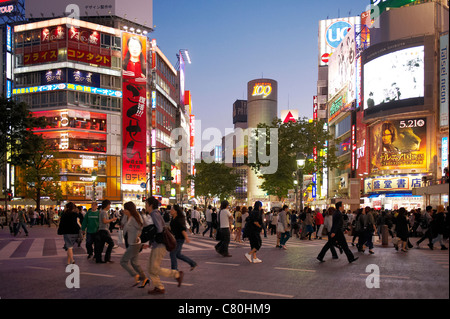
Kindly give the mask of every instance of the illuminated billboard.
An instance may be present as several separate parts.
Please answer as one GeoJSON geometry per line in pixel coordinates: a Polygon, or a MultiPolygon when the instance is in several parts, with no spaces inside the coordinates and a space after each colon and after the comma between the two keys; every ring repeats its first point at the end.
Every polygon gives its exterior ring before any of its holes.
{"type": "Polygon", "coordinates": [[[145,58],[147,45],[146,37],[123,33],[122,42],[123,66],[123,84],[122,135],[123,140],[122,181],[123,184],[139,185],[146,182],[146,156],[147,152],[146,145],[147,126],[146,121],[147,114],[146,107],[147,103],[146,98],[146,83],[147,79],[146,62],[145,58]]]}
{"type": "Polygon", "coordinates": [[[319,47],[318,66],[327,66],[332,55],[341,42],[345,37],[352,27],[361,23],[361,19],[359,16],[352,17],[333,19],[323,20],[319,21],[319,47]]]}
{"type": "Polygon", "coordinates": [[[357,97],[356,90],[356,55],[355,28],[351,28],[343,40],[336,49],[330,60],[328,68],[328,100],[330,101],[329,106],[329,122],[333,119],[343,110],[350,106],[357,97]]]}
{"type": "Polygon", "coordinates": [[[372,173],[382,170],[407,169],[415,169],[419,170],[427,168],[427,160],[426,153],[427,149],[426,140],[426,118],[406,118],[402,120],[395,120],[380,122],[371,129],[371,169],[372,173]]]}
{"type": "Polygon", "coordinates": [[[405,48],[376,57],[369,61],[365,61],[363,69],[364,87],[364,109],[368,109],[379,106],[384,109],[401,106],[422,105],[424,98],[424,45],[405,48]]]}

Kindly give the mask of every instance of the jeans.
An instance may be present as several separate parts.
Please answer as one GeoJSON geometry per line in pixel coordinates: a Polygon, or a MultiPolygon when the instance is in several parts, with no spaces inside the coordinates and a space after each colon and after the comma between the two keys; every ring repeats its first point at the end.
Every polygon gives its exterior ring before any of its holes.
{"type": "Polygon", "coordinates": [[[284,246],[288,240],[291,236],[289,231],[288,231],[286,232],[285,232],[281,234],[280,243],[281,246],[284,246]]]}
{"type": "Polygon", "coordinates": [[[209,229],[210,231],[210,237],[212,237],[212,232],[213,228],[212,226],[212,222],[207,222],[207,228],[204,230],[203,235],[205,235],[205,232],[206,234],[209,229]]]}
{"type": "Polygon", "coordinates": [[[17,235],[21,227],[23,228],[26,234],[27,235],[28,235],[28,231],[26,227],[26,223],[24,222],[19,222],[18,224],[14,224],[18,226],[15,227],[14,236],[16,236],[17,235]]]}
{"type": "Polygon", "coordinates": [[[171,265],[171,269],[176,270],[178,270],[177,258],[187,263],[192,267],[196,266],[196,264],[193,260],[188,257],[181,254],[182,247],[185,241],[184,239],[176,239],[177,244],[176,248],[172,251],[170,253],[171,265]]]}
{"type": "Polygon", "coordinates": [[[166,249],[164,244],[159,244],[152,248],[150,253],[148,271],[150,279],[153,282],[154,286],[160,289],[164,289],[164,287],[160,280],[160,276],[176,278],[179,277],[179,271],[171,269],[161,268],[161,263],[166,253],[166,249]]]}
{"type": "Polygon", "coordinates": [[[96,261],[99,262],[101,261],[101,258],[105,243],[108,245],[107,249],[105,253],[105,261],[109,261],[111,257],[111,253],[114,246],[114,243],[111,237],[109,232],[105,230],[101,230],[98,232],[97,241],[97,245],[95,254],[96,256],[96,261]]]}
{"type": "Polygon", "coordinates": [[[86,248],[88,255],[93,255],[94,251],[93,245],[94,246],[97,244],[96,239],[96,238],[98,234],[99,233],[86,233],[86,248]]]}
{"type": "Polygon", "coordinates": [[[198,235],[199,231],[199,223],[197,219],[196,218],[192,218],[192,225],[193,223],[192,229],[192,233],[197,233],[198,235]]]}
{"type": "Polygon", "coordinates": [[[122,257],[120,261],[120,265],[131,275],[129,276],[135,277],[138,273],[140,277],[140,280],[145,280],[146,276],[138,262],[139,256],[139,252],[141,247],[140,243],[136,245],[129,245],[126,251],[122,257]],[[131,267],[130,265],[131,262],[131,267]]]}

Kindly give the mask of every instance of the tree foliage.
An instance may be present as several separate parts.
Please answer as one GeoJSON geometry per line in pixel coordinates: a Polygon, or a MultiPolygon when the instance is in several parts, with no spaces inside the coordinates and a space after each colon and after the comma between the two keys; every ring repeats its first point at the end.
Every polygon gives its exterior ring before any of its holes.
{"type": "MultiPolygon", "coordinates": [[[[305,167],[302,170],[304,174],[310,174],[323,172],[325,168],[332,169],[337,167],[338,163],[335,155],[336,149],[334,145],[330,145],[328,141],[335,138],[328,131],[324,129],[322,122],[314,121],[309,121],[306,117],[295,122],[282,123],[281,119],[276,119],[270,124],[259,124],[258,128],[265,130],[267,144],[270,140],[270,129],[275,127],[278,131],[278,169],[274,174],[259,174],[263,180],[261,187],[267,194],[276,196],[280,199],[287,197],[289,189],[294,188],[294,179],[297,168],[297,154],[303,154],[306,159],[305,167]],[[316,157],[314,155],[316,150],[316,157]]],[[[258,175],[262,166],[268,166],[257,161],[256,163],[249,163],[249,165],[258,175]]]]}
{"type": "Polygon", "coordinates": [[[188,176],[187,180],[193,180],[195,184],[195,192],[197,196],[202,196],[206,198],[210,198],[217,197],[223,200],[234,195],[237,187],[241,184],[239,175],[235,173],[234,168],[226,166],[224,163],[215,163],[217,162],[207,163],[203,161],[196,164],[196,172],[194,176],[188,176]]]}
{"type": "Polygon", "coordinates": [[[32,198],[36,201],[36,205],[39,209],[41,196],[47,196],[57,201],[62,199],[62,191],[59,182],[60,178],[59,173],[60,171],[58,163],[55,157],[55,153],[51,150],[47,141],[38,134],[31,134],[24,142],[21,154],[18,157],[18,162],[22,172],[23,182],[18,187],[19,191],[28,198],[32,198]]]}

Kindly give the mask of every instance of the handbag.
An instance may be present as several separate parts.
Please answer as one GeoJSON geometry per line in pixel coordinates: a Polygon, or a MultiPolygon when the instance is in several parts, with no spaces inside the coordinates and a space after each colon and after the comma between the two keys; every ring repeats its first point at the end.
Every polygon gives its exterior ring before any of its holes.
{"type": "Polygon", "coordinates": [[[176,248],[177,244],[176,239],[168,228],[169,227],[164,227],[162,234],[162,239],[167,251],[171,252],[172,251],[176,248]]]}

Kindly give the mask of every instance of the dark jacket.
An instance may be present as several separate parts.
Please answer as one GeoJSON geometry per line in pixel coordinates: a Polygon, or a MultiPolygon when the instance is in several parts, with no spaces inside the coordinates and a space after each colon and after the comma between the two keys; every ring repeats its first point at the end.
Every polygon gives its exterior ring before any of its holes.
{"type": "Polygon", "coordinates": [[[79,226],[77,221],[78,215],[78,213],[72,212],[64,212],[61,216],[58,232],[60,234],[79,234],[80,226],[79,226]]]}
{"type": "Polygon", "coordinates": [[[343,232],[343,218],[342,213],[338,210],[336,210],[333,215],[333,220],[332,227],[330,231],[330,233],[334,233],[335,234],[339,232],[343,232]]]}

